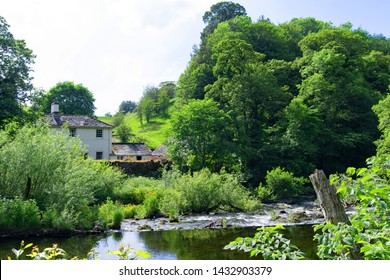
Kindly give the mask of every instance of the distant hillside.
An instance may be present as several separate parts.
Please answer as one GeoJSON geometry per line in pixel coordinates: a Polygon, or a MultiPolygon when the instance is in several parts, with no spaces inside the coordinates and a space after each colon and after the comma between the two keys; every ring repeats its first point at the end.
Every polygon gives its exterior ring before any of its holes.
{"type": "MultiPolygon", "coordinates": [[[[170,118],[168,117],[155,116],[150,119],[150,122],[143,121],[142,126],[136,113],[127,113],[124,118],[123,122],[129,125],[133,134],[136,135],[129,142],[142,142],[146,144],[150,148],[154,149],[163,144],[167,137],[166,134],[170,126],[170,118]]],[[[98,119],[109,124],[113,124],[113,117],[105,117],[98,117],[98,119]]],[[[114,127],[113,136],[115,141],[119,141],[115,139],[115,129],[114,127]]]]}

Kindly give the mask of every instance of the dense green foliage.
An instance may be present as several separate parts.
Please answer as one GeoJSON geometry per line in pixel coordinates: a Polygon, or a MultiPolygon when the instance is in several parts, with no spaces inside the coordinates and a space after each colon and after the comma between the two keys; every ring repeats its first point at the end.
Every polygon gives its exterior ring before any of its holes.
{"type": "MultiPolygon", "coordinates": [[[[0,183],[0,197],[11,199],[23,198],[25,200],[31,199],[43,213],[42,222],[44,227],[60,229],[74,229],[78,227],[85,228],[87,223],[91,229],[91,220],[97,215],[84,207],[103,202],[112,195],[115,187],[122,184],[124,176],[104,163],[84,158],[85,151],[80,140],[68,136],[67,132],[51,133],[47,127],[32,127],[26,126],[15,130],[6,130],[0,131],[0,175],[2,179],[0,183]],[[85,217],[91,216],[89,220],[85,217]]],[[[31,211],[31,220],[35,217],[35,212],[31,211]]],[[[22,203],[20,207],[24,207],[22,203]]]]}
{"type": "Polygon", "coordinates": [[[86,87],[81,84],[75,84],[69,81],[60,82],[50,89],[44,97],[40,101],[42,108],[45,113],[51,113],[51,104],[56,100],[59,104],[60,113],[70,115],[81,115],[94,116],[95,107],[94,104],[95,99],[94,99],[93,95],[86,87]]]}
{"type": "Polygon", "coordinates": [[[20,198],[12,199],[14,200],[2,198],[0,200],[0,231],[16,231],[31,230],[40,229],[41,225],[40,218],[40,212],[37,206],[35,201],[31,200],[24,201],[20,198]]]}
{"type": "Polygon", "coordinates": [[[233,123],[230,117],[223,111],[218,108],[218,103],[211,100],[193,100],[181,108],[181,110],[174,113],[171,120],[171,132],[169,151],[173,160],[181,167],[188,167],[192,170],[200,170],[206,167],[214,171],[219,171],[223,166],[227,167],[231,165],[235,164],[235,158],[227,148],[232,141],[233,134],[231,127],[233,123]]]}
{"type": "Polygon", "coordinates": [[[293,173],[285,170],[279,167],[267,172],[264,186],[262,183],[258,188],[258,194],[260,199],[264,201],[274,201],[286,199],[291,199],[298,198],[306,192],[305,184],[308,183],[308,179],[301,177],[295,177],[293,173]]]}
{"type": "Polygon", "coordinates": [[[31,83],[32,77],[30,76],[31,72],[31,66],[34,62],[35,57],[30,49],[28,49],[24,40],[15,39],[9,30],[9,26],[4,18],[0,16],[0,98],[0,127],[3,127],[4,124],[13,120],[20,120],[26,117],[26,112],[24,112],[22,105],[30,97],[30,93],[33,87],[31,83]]]}
{"type": "Polygon", "coordinates": [[[244,237],[246,238],[239,237],[234,241],[224,247],[224,249],[237,250],[241,250],[246,252],[250,252],[250,256],[256,256],[259,254],[266,260],[294,260],[303,259],[305,255],[294,245],[289,242],[291,241],[287,239],[278,231],[285,229],[281,226],[276,226],[274,227],[265,227],[259,228],[253,238],[249,237],[244,237]]]}
{"type": "MultiPolygon", "coordinates": [[[[318,242],[318,249],[317,254],[320,259],[350,259],[353,251],[356,259],[356,251],[362,259],[373,260],[390,260],[390,222],[389,218],[390,192],[390,155],[384,143],[388,143],[389,137],[387,130],[383,125],[388,119],[385,109],[388,97],[375,108],[379,118],[379,127],[384,133],[378,142],[377,156],[368,159],[366,167],[361,168],[349,167],[345,173],[331,175],[331,183],[336,186],[339,196],[345,204],[355,204],[355,211],[349,216],[350,224],[343,223],[333,224],[328,222],[313,226],[316,233],[315,238],[318,242]]],[[[268,240],[278,238],[278,233],[271,231],[265,234],[264,229],[257,233],[254,238],[239,238],[226,248],[243,250],[253,253],[265,253],[265,258],[272,257],[280,259],[286,258],[283,254],[285,247],[270,246],[268,240]]]]}
{"type": "Polygon", "coordinates": [[[206,168],[192,174],[184,174],[175,169],[163,173],[162,179],[153,179],[141,177],[129,178],[123,186],[115,190],[113,197],[118,201],[126,205],[124,209],[126,218],[150,218],[158,216],[166,216],[177,220],[181,215],[185,214],[211,212],[220,210],[231,211],[249,211],[257,209],[261,206],[259,201],[239,182],[237,176],[227,173],[223,171],[219,173],[212,173],[206,168]]]}
{"type": "Polygon", "coordinates": [[[137,104],[133,101],[122,101],[119,107],[119,112],[123,114],[130,112],[130,113],[134,111],[137,106],[137,104]]]}
{"type": "MultiPolygon", "coordinates": [[[[245,15],[245,10],[230,2],[221,2],[203,16],[209,20],[202,34],[200,44],[180,78],[176,89],[179,114],[191,116],[196,110],[190,111],[187,106],[191,99],[210,100],[217,102],[219,107],[229,118],[231,131],[219,141],[230,143],[219,148],[220,155],[236,157],[236,163],[250,186],[254,187],[265,180],[266,171],[280,166],[299,176],[307,176],[316,168],[324,169],[327,173],[342,172],[349,166],[364,167],[365,159],[375,153],[374,141],[379,137],[377,118],[371,108],[387,95],[390,71],[389,39],[379,36],[373,36],[360,29],[354,31],[349,23],[339,27],[311,18],[293,19],[289,22],[277,25],[263,18],[255,22],[245,15]]],[[[187,143],[181,141],[183,154],[199,155],[202,147],[192,146],[189,152],[187,143]]],[[[178,142],[172,141],[174,159],[179,153],[178,142]]],[[[187,168],[196,170],[198,166],[187,160],[187,168]]],[[[180,131],[173,127],[173,138],[180,138],[180,131]]],[[[212,148],[204,158],[212,157],[215,152],[212,148]]],[[[215,162],[207,162],[208,167],[214,169],[215,162]]]]}
{"type": "Polygon", "coordinates": [[[174,97],[175,93],[175,82],[161,82],[159,87],[151,86],[146,87],[144,91],[143,95],[138,104],[136,110],[138,116],[141,123],[141,125],[145,119],[149,123],[152,117],[158,115],[165,117],[168,115],[168,109],[170,105],[170,100],[174,97]]]}
{"type": "Polygon", "coordinates": [[[321,259],[349,259],[349,250],[354,244],[358,244],[361,253],[364,259],[390,259],[390,224],[389,220],[390,190],[390,156],[384,156],[382,157],[369,159],[367,168],[349,168],[345,174],[333,176],[332,182],[338,189],[339,194],[349,200],[353,197],[356,202],[356,212],[350,219],[352,225],[338,224],[340,225],[324,224],[315,227],[319,232],[315,237],[319,243],[319,249],[318,253],[321,259]]]}
{"type": "Polygon", "coordinates": [[[377,146],[377,155],[381,156],[382,155],[389,155],[390,153],[390,99],[390,95],[387,95],[387,97],[379,102],[377,105],[375,105],[373,109],[378,116],[379,120],[379,124],[378,127],[382,134],[381,136],[375,143],[377,146]]]}

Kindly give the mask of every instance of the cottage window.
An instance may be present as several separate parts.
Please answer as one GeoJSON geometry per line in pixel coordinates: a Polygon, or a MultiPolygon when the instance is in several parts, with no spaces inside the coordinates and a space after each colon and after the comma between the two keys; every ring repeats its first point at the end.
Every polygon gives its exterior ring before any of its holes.
{"type": "Polygon", "coordinates": [[[136,160],[142,160],[142,156],[136,156],[136,160]]]}
{"type": "Polygon", "coordinates": [[[97,129],[96,132],[96,137],[98,138],[102,138],[103,136],[103,130],[99,129],[97,129]]]}
{"type": "Polygon", "coordinates": [[[71,130],[70,128],[70,135],[71,137],[75,137],[76,135],[76,129],[72,128],[71,130]]]}
{"type": "Polygon", "coordinates": [[[96,160],[102,160],[103,158],[103,152],[96,152],[96,160]]]}

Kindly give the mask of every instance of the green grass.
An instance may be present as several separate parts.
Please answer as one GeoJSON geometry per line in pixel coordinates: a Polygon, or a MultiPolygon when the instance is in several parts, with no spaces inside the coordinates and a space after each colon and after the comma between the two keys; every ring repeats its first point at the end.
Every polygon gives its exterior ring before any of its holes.
{"type": "MultiPolygon", "coordinates": [[[[125,115],[125,116],[123,121],[131,127],[131,130],[138,142],[142,142],[146,144],[149,148],[154,149],[164,143],[167,138],[167,132],[170,126],[170,118],[168,117],[156,116],[152,118],[148,124],[145,120],[142,125],[136,113],[129,113],[125,115]]],[[[105,122],[109,124],[113,124],[113,117],[98,117],[99,120],[105,122]]],[[[115,128],[113,134],[115,136],[115,128]]],[[[130,141],[134,142],[133,139],[130,141]]]]}
{"type": "Polygon", "coordinates": [[[98,117],[98,121],[99,120],[108,124],[112,125],[113,123],[113,119],[112,117],[102,116],[103,117],[98,117]]]}

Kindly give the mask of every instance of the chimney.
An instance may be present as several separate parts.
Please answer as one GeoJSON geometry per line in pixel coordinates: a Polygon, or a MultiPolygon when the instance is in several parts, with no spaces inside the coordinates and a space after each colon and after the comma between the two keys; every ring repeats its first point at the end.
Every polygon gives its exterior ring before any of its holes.
{"type": "Polygon", "coordinates": [[[58,114],[59,112],[59,105],[57,101],[53,101],[53,103],[51,105],[51,113],[54,114],[58,114]]]}

